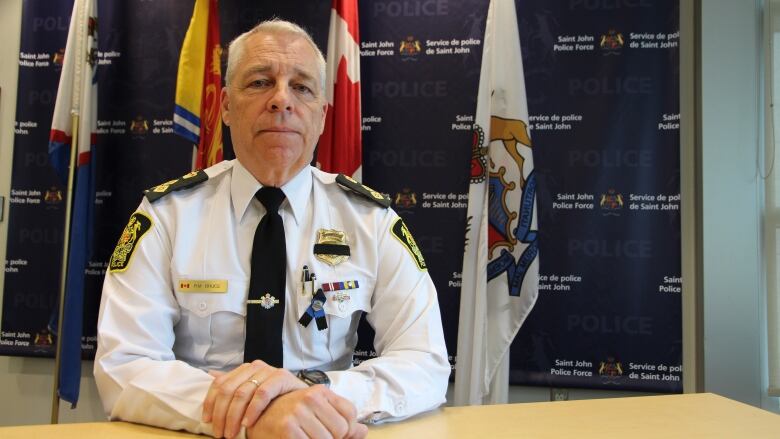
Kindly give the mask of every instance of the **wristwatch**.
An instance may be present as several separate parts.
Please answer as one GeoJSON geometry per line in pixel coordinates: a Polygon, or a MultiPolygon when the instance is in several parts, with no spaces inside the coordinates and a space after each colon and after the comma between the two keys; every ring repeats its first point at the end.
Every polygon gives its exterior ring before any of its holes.
{"type": "Polygon", "coordinates": [[[321,384],[327,387],[331,386],[330,385],[330,380],[327,374],[321,370],[311,369],[304,369],[297,372],[297,377],[305,383],[310,386],[321,384]]]}

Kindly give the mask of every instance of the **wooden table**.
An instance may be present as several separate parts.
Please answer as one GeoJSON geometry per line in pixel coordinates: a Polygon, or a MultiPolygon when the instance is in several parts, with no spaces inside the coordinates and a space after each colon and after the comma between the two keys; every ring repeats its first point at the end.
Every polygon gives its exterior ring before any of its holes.
{"type": "Polygon", "coordinates": [[[630,439],[651,438],[655,439],[668,438],[780,438],[780,416],[715,394],[693,394],[516,404],[464,407],[448,407],[401,423],[373,426],[368,437],[375,438],[502,438],[619,438],[630,439]]]}
{"type": "MultiPolygon", "coordinates": [[[[625,438],[629,439],[652,438],[780,438],[780,416],[766,411],[712,394],[689,394],[683,395],[640,397],[468,407],[446,407],[399,423],[370,426],[369,438],[433,439],[438,438],[625,438]]],[[[0,428],[0,438],[9,439],[56,438],[60,439],[125,438],[197,438],[201,436],[120,422],[93,423],[4,427],[0,428]]]]}
{"type": "Polygon", "coordinates": [[[48,425],[38,425],[7,427],[0,427],[0,438],[5,439],[130,439],[137,438],[142,439],[165,438],[170,439],[193,438],[202,439],[206,436],[195,435],[188,433],[167,430],[124,422],[99,422],[95,423],[79,423],[48,425]]]}

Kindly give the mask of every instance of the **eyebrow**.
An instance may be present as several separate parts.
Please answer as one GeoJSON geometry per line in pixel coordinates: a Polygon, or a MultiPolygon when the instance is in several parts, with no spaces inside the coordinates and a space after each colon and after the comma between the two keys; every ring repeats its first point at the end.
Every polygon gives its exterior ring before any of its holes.
{"type": "MultiPolygon", "coordinates": [[[[268,73],[271,69],[271,65],[256,65],[251,67],[247,70],[243,76],[245,78],[254,74],[260,73],[261,74],[268,73]]],[[[315,77],[307,72],[298,68],[293,67],[293,72],[299,77],[308,82],[316,82],[315,77]]]]}

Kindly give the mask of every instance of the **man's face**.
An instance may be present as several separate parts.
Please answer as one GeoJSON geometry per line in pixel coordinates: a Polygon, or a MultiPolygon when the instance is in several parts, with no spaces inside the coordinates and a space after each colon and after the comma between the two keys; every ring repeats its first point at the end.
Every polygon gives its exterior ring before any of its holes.
{"type": "Polygon", "coordinates": [[[318,137],[323,131],[327,106],[321,86],[316,53],[307,41],[295,35],[258,33],[247,38],[244,53],[230,79],[230,86],[222,90],[222,119],[229,127],[236,157],[250,172],[264,184],[281,185],[311,162],[318,137]]]}

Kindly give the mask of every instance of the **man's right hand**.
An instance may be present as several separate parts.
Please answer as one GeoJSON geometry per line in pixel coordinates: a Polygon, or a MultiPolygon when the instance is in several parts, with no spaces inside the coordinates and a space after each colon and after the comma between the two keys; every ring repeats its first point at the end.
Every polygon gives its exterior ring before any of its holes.
{"type": "Polygon", "coordinates": [[[356,417],[356,410],[353,404],[322,385],[316,385],[303,389],[294,391],[278,397],[269,404],[255,424],[247,428],[247,435],[248,439],[269,438],[310,438],[361,439],[366,437],[368,430],[366,426],[357,422],[356,417]]]}
{"type": "Polygon", "coordinates": [[[204,401],[202,419],[212,424],[212,432],[215,437],[226,437],[231,438],[237,435],[242,425],[250,428],[271,402],[280,395],[300,389],[307,389],[308,386],[286,369],[273,367],[260,360],[256,360],[251,363],[246,363],[227,373],[210,372],[215,378],[210,387],[204,401]]]}

